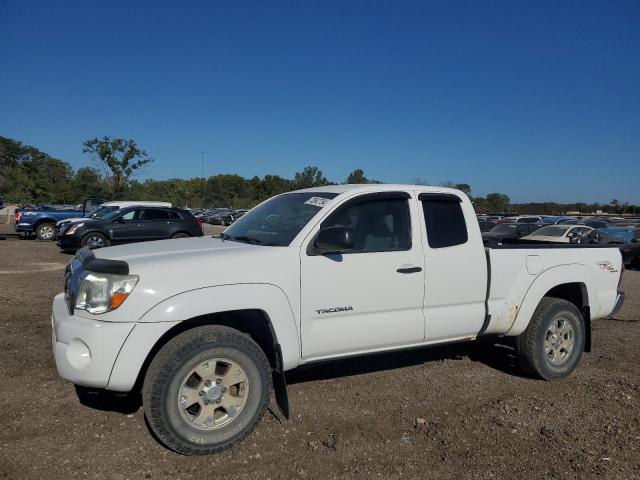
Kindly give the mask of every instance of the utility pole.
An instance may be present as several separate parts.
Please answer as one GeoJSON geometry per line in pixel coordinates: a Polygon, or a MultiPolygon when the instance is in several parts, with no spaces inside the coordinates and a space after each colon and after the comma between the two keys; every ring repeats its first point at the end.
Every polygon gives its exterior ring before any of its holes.
{"type": "Polygon", "coordinates": [[[201,152],[201,177],[203,181],[203,188],[202,197],[203,201],[202,208],[205,208],[205,201],[206,183],[204,179],[204,154],[205,153],[201,152]]]}

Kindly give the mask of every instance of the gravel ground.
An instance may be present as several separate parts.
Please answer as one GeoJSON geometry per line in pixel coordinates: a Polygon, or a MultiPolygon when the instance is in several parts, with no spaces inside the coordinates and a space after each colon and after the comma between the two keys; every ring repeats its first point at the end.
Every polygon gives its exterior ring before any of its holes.
{"type": "Polygon", "coordinates": [[[292,420],[281,420],[273,406],[256,432],[230,451],[210,457],[182,457],[162,448],[147,431],[142,410],[136,404],[104,396],[79,400],[73,385],[58,378],[51,353],[49,316],[52,298],[61,288],[61,272],[69,256],[60,253],[53,243],[12,239],[0,242],[0,423],[0,478],[33,479],[104,478],[114,480],[148,478],[232,478],[236,479],[343,478],[640,478],[640,272],[626,272],[623,285],[628,301],[614,320],[600,320],[594,325],[592,353],[586,354],[577,371],[567,380],[549,383],[525,378],[514,368],[511,346],[486,342],[442,347],[335,362],[288,374],[292,420]]]}

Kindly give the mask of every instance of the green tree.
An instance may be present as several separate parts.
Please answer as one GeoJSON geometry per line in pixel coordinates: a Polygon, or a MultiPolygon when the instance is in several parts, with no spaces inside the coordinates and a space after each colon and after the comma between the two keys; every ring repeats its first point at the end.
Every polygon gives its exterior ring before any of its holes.
{"type": "Polygon", "coordinates": [[[20,142],[6,137],[0,137],[0,195],[4,195],[6,202],[35,203],[67,203],[75,201],[71,185],[73,170],[68,163],[52,157],[36,148],[24,145],[20,142]]]}
{"type": "Polygon", "coordinates": [[[110,183],[112,193],[114,198],[121,198],[126,191],[131,177],[142,167],[154,161],[144,150],[139,149],[134,139],[129,139],[113,138],[106,136],[101,139],[95,138],[88,140],[83,143],[83,152],[89,154],[92,158],[105,172],[110,183]]]}
{"type": "Polygon", "coordinates": [[[510,199],[506,194],[498,193],[490,193],[486,195],[486,208],[490,211],[496,213],[505,212],[509,209],[510,199]]]}
{"type": "Polygon", "coordinates": [[[613,198],[610,202],[610,204],[613,209],[614,213],[617,213],[619,210],[621,204],[620,200],[613,198]]]}
{"type": "Polygon", "coordinates": [[[347,176],[345,183],[348,184],[365,184],[369,183],[369,180],[365,177],[364,172],[362,169],[356,169],[347,176]]]}
{"type": "Polygon", "coordinates": [[[329,184],[328,180],[324,176],[322,172],[318,167],[313,166],[309,166],[304,168],[302,172],[296,172],[294,179],[294,185],[295,189],[309,188],[327,185],[329,184]]]}
{"type": "Polygon", "coordinates": [[[469,184],[463,183],[457,183],[452,187],[462,191],[463,192],[468,196],[470,196],[471,192],[471,188],[469,184]]]}
{"type": "Polygon", "coordinates": [[[75,201],[79,202],[85,198],[93,197],[104,198],[109,195],[100,174],[96,169],[89,167],[83,167],[77,170],[73,178],[72,185],[75,201]]]}

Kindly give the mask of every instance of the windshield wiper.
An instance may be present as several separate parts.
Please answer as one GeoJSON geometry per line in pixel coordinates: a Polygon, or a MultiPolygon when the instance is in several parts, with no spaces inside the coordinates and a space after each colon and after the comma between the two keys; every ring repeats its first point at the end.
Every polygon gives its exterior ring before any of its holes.
{"type": "Polygon", "coordinates": [[[232,237],[227,234],[223,232],[217,236],[213,236],[213,238],[220,238],[224,240],[232,240],[232,237]]]}
{"type": "Polygon", "coordinates": [[[232,240],[249,243],[254,244],[262,244],[263,242],[262,240],[244,235],[234,237],[230,237],[231,241],[232,240]]]}

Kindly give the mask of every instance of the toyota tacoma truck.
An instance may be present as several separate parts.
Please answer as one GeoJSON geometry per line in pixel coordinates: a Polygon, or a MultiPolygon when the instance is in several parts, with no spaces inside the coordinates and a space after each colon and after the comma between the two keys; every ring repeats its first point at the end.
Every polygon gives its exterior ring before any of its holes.
{"type": "Polygon", "coordinates": [[[81,249],[65,268],[64,291],[53,300],[52,327],[53,350],[59,375],[77,385],[120,392],[139,392],[149,426],[162,444],[182,454],[215,453],[245,438],[261,420],[272,394],[285,418],[289,412],[284,372],[303,365],[342,357],[476,339],[489,335],[515,337],[520,365],[532,376],[549,381],[570,375],[590,346],[592,321],[614,314],[625,297],[618,290],[623,268],[619,249],[587,245],[516,244],[485,248],[471,202],[460,190],[436,187],[383,185],[337,185],[296,191],[275,196],[250,211],[219,236],[169,240],[106,248],[96,251],[81,249]]]}

